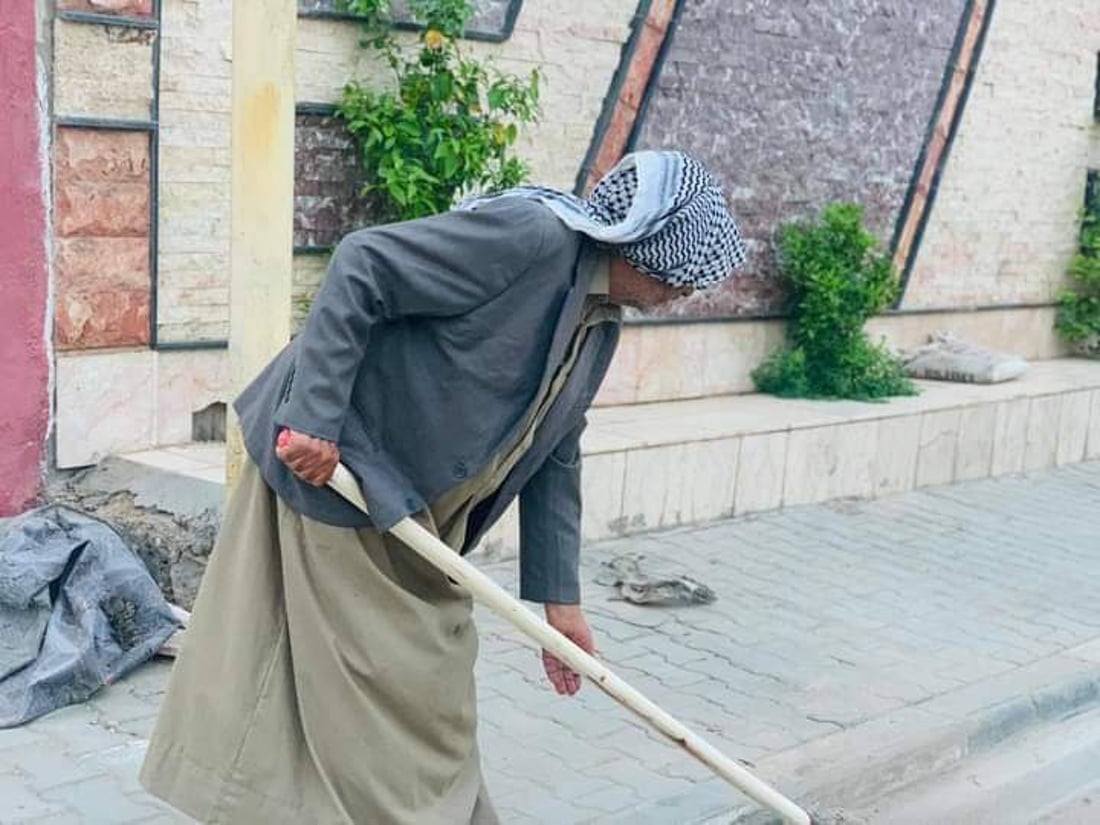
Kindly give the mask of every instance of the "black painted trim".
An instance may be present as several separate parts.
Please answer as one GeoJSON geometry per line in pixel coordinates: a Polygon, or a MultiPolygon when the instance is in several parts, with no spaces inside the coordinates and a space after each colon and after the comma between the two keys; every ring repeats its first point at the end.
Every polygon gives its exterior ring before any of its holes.
{"type": "MultiPolygon", "coordinates": [[[[980,63],[991,22],[996,10],[996,0],[989,0],[981,25],[962,91],[947,134],[943,151],[933,175],[928,195],[910,248],[902,268],[898,293],[894,303],[895,309],[902,305],[909,282],[910,276],[938,195],[941,180],[966,109],[975,76],[980,63]]],[[[900,230],[911,206],[920,174],[933,136],[935,126],[942,111],[961,50],[964,43],[969,22],[976,0],[968,0],[947,65],[937,102],[930,122],[923,147],[913,174],[903,210],[900,214],[891,248],[896,251],[900,230]]]]}
{"type": "Polygon", "coordinates": [[[226,340],[216,340],[203,341],[159,342],[157,348],[157,352],[188,351],[225,350],[229,348],[229,342],[226,340]]]}
{"type": "MultiPolygon", "coordinates": [[[[1001,312],[1056,308],[1057,304],[1053,302],[1021,302],[1023,303],[989,304],[969,306],[941,306],[888,309],[872,317],[899,317],[933,315],[1001,312]]],[[[626,319],[625,324],[631,326],[691,325],[717,323],[746,323],[787,320],[792,317],[787,313],[780,311],[746,315],[729,315],[694,317],[647,317],[626,319]]]]}
{"type": "Polygon", "coordinates": [[[150,315],[149,348],[155,351],[159,349],[159,189],[160,162],[159,157],[160,133],[160,90],[162,54],[162,8],[163,0],[154,0],[154,16],[157,27],[157,33],[153,44],[152,65],[152,96],[150,117],[156,128],[151,137],[150,156],[150,182],[151,192],[149,246],[150,258],[150,315]]]}
{"type": "Polygon", "coordinates": [[[294,245],[293,250],[293,254],[298,255],[326,255],[331,253],[335,247],[334,245],[294,245]]]}
{"type": "Polygon", "coordinates": [[[331,117],[338,115],[338,108],[337,104],[318,102],[298,102],[295,107],[295,114],[305,116],[331,117]]]}
{"type": "Polygon", "coordinates": [[[57,11],[57,18],[64,21],[80,24],[98,25],[149,30],[159,30],[159,21],[157,15],[148,18],[110,15],[91,12],[73,11],[57,11]]]}
{"type": "Polygon", "coordinates": [[[1094,107],[1094,119],[1098,122],[1100,122],[1100,51],[1097,54],[1097,63],[1094,107]]]}
{"type": "Polygon", "coordinates": [[[587,180],[599,154],[605,136],[618,104],[620,94],[630,69],[634,54],[652,4],[652,0],[640,0],[631,22],[631,33],[621,48],[618,66],[605,96],[601,110],[593,129],[593,134],[587,151],[577,175],[573,191],[578,196],[583,195],[587,180]]]}
{"type": "Polygon", "coordinates": [[[158,128],[156,121],[150,121],[110,118],[71,116],[58,116],[54,118],[54,126],[66,128],[77,128],[99,130],[130,131],[139,131],[156,132],[158,128]]]}
{"type": "MultiPolygon", "coordinates": [[[[504,42],[511,38],[524,0],[511,0],[506,10],[503,26],[500,31],[487,31],[475,29],[468,29],[462,34],[465,40],[485,42],[504,42]]],[[[364,18],[351,12],[332,10],[309,10],[298,12],[298,18],[359,22],[364,18]]],[[[423,26],[409,21],[397,20],[392,23],[393,28],[402,31],[421,31],[423,26]]]]}
{"type": "MultiPolygon", "coordinates": [[[[926,127],[919,154],[912,171],[904,200],[895,222],[894,229],[889,247],[891,255],[896,254],[907,219],[911,210],[919,182],[935,132],[935,128],[944,105],[957,60],[964,42],[968,22],[973,12],[975,0],[967,0],[958,22],[952,48],[947,60],[934,106],[926,127]]],[[[902,300],[899,294],[898,301],[902,300]]]]}
{"type": "Polygon", "coordinates": [[[648,78],[641,102],[627,142],[626,151],[631,152],[635,150],[643,127],[648,115],[650,106],[656,90],[668,56],[674,38],[679,26],[686,3],[685,0],[677,0],[665,35],[648,78]]]}

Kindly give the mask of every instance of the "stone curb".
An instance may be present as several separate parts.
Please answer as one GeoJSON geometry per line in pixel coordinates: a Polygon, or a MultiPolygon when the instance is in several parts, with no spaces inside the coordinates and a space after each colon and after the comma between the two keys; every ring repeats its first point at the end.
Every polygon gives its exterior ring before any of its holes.
{"type": "MultiPolygon", "coordinates": [[[[1100,638],[1005,673],[875,718],[844,731],[824,736],[759,761],[752,770],[809,810],[823,814],[858,807],[915,782],[945,772],[970,757],[980,754],[1036,725],[1055,721],[1100,705],[1100,638]]],[[[698,784],[691,791],[639,806],[609,821],[617,825],[779,825],[780,819],[758,808],[721,780],[713,779],[698,784]]]]}

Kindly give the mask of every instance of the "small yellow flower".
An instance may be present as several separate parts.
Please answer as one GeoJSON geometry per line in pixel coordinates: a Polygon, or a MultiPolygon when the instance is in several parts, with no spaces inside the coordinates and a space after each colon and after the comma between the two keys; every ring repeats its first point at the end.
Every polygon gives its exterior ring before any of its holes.
{"type": "Polygon", "coordinates": [[[427,47],[434,50],[438,50],[442,48],[446,42],[446,38],[444,34],[438,30],[434,29],[429,29],[424,36],[424,42],[427,47]]]}

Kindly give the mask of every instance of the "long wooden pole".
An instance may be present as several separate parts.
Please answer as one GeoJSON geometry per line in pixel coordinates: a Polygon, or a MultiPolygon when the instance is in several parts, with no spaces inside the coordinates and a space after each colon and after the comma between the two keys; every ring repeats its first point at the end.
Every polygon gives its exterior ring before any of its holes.
{"type": "MultiPolygon", "coordinates": [[[[411,549],[469,591],[475,600],[488,607],[575,671],[581,674],[623,706],[630,710],[755,801],[777,813],[793,825],[811,825],[811,818],[805,811],[737,762],[715,748],[536,615],[469,562],[412,519],[405,518],[389,531],[411,549]]],[[[343,465],[338,465],[330,486],[350,502],[366,513],[368,509],[356,480],[343,465]]]]}
{"type": "MultiPolygon", "coordinates": [[[[230,301],[229,362],[234,396],[239,393],[291,338],[292,300],[295,96],[295,49],[298,6],[294,0],[240,0],[232,4],[233,26],[232,76],[230,301]]],[[[243,439],[231,408],[227,439],[227,473],[230,486],[235,484],[244,454],[243,439]]]]}

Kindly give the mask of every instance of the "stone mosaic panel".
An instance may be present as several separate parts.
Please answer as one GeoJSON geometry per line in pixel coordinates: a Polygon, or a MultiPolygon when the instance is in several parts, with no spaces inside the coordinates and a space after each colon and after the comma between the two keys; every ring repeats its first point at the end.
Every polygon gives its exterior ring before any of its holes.
{"type": "Polygon", "coordinates": [[[57,9],[63,11],[74,11],[134,17],[140,17],[151,16],[154,12],[153,0],[58,0],[57,9]]]}
{"type": "MultiPolygon", "coordinates": [[[[505,35],[510,11],[513,6],[518,8],[522,0],[476,0],[477,10],[467,29],[468,33],[500,37],[505,35]]],[[[346,10],[346,0],[298,0],[299,13],[321,12],[341,13],[346,10]]],[[[400,0],[395,0],[393,7],[395,19],[405,22],[412,22],[407,3],[400,0]]]]}
{"type": "Polygon", "coordinates": [[[931,0],[922,4],[885,0],[851,3],[844,0],[687,0],[640,128],[637,148],[679,148],[702,158],[722,179],[751,248],[751,262],[738,278],[712,295],[698,296],[673,309],[672,314],[698,316],[765,314],[783,308],[772,239],[781,223],[806,216],[830,201],[854,200],[865,204],[870,224],[884,242],[889,242],[925,137],[966,0],[931,0]]]}
{"type": "Polygon", "coordinates": [[[149,342],[150,282],[149,261],[150,196],[149,163],[150,135],[146,132],[58,128],[55,148],[55,230],[56,275],[55,342],[60,350],[144,345],[149,342]]]}
{"type": "Polygon", "coordinates": [[[372,223],[370,202],[360,194],[364,181],[356,160],[355,147],[341,120],[331,115],[300,113],[297,117],[295,145],[295,190],[294,243],[297,248],[335,245],[346,232],[372,223]]]}
{"type": "Polygon", "coordinates": [[[55,28],[53,47],[53,109],[56,117],[71,117],[114,118],[147,121],[152,117],[153,93],[153,52],[157,31],[119,26],[88,25],[60,20],[55,28]]]}

